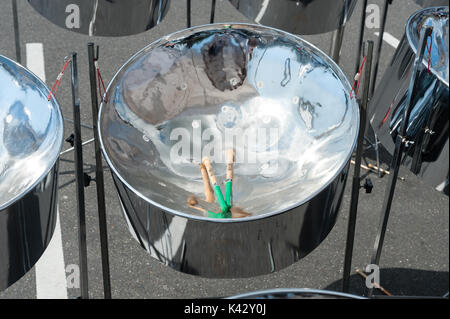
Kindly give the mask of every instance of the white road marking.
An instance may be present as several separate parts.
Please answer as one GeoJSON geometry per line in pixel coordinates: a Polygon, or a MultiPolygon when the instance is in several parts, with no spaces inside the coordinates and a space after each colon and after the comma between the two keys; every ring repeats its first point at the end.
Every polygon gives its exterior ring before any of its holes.
{"type": "Polygon", "coordinates": [[[261,19],[262,19],[266,11],[270,0],[264,0],[262,4],[261,10],[260,11],[255,19],[255,22],[259,24],[261,19]]]}
{"type": "MultiPolygon", "coordinates": [[[[389,33],[388,32],[384,32],[383,39],[386,42],[394,48],[396,49],[398,46],[400,42],[399,40],[389,33]]],[[[378,36],[381,34],[378,32],[373,33],[377,36],[378,36]]]]}
{"type": "MultiPolygon", "coordinates": [[[[61,231],[59,215],[59,209],[57,206],[57,220],[53,236],[47,248],[35,266],[36,278],[36,294],[38,299],[67,299],[67,285],[63,252],[61,231]]],[[[26,43],[26,64],[28,69],[45,82],[46,82],[43,43],[26,43]]]]}
{"type": "Polygon", "coordinates": [[[57,219],[54,234],[47,248],[44,253],[36,264],[35,268],[36,270],[36,295],[37,299],[68,299],[67,291],[67,287],[65,267],[63,253],[61,232],[59,216],[59,209],[57,209],[57,219]]]}
{"type": "Polygon", "coordinates": [[[26,43],[26,62],[27,68],[31,71],[37,76],[44,82],[46,82],[45,68],[44,59],[44,52],[42,43],[26,43]]]}

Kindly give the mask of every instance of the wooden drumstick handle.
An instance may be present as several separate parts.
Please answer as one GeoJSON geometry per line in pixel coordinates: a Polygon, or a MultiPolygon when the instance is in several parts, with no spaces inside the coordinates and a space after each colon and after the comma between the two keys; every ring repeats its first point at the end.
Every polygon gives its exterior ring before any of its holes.
{"type": "Polygon", "coordinates": [[[229,149],[226,153],[226,161],[227,165],[226,172],[226,179],[228,180],[232,180],[233,178],[233,168],[235,160],[235,153],[233,149],[229,149]]]}
{"type": "Polygon", "coordinates": [[[202,176],[202,178],[204,186],[204,191],[206,199],[206,202],[211,203],[213,203],[215,199],[214,194],[214,192],[210,184],[209,180],[208,173],[204,164],[200,164],[200,168],[202,176]]]}
{"type": "Polygon", "coordinates": [[[209,158],[210,157],[205,157],[204,159],[203,157],[202,163],[205,167],[208,174],[209,178],[210,181],[213,186],[217,185],[217,180],[214,174],[212,167],[211,162],[209,158]]]}

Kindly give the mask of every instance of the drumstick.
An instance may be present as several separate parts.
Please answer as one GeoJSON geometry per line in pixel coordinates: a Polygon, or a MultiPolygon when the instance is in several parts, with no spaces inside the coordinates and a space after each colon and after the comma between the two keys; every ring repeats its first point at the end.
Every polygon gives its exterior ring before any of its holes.
{"type": "Polygon", "coordinates": [[[201,163],[200,165],[200,169],[204,186],[204,191],[206,199],[206,202],[213,203],[214,201],[214,192],[210,184],[208,174],[205,165],[201,163]]]}
{"type": "MultiPolygon", "coordinates": [[[[202,203],[208,208],[208,209],[197,205],[199,204],[199,200],[194,196],[190,196],[187,201],[189,207],[200,211],[206,215],[211,218],[228,218],[232,217],[232,215],[229,211],[217,213],[213,212],[214,209],[211,204],[204,202],[202,203]],[[212,210],[207,210],[210,209],[212,210]]],[[[240,217],[235,217],[238,218],[240,217]]]]}
{"type": "Polygon", "coordinates": [[[205,214],[209,214],[213,212],[211,212],[206,209],[202,207],[198,207],[199,202],[195,196],[190,196],[187,201],[187,203],[189,207],[200,211],[205,214]]]}
{"type": "MultiPolygon", "coordinates": [[[[393,295],[381,286],[378,283],[374,282],[374,286],[388,296],[392,296],[393,295]]],[[[368,276],[359,269],[356,269],[356,272],[366,279],[367,279],[368,276]]]]}
{"type": "Polygon", "coordinates": [[[225,201],[222,193],[218,184],[217,185],[217,180],[214,174],[211,163],[209,157],[204,157],[206,158],[203,158],[202,162],[205,166],[209,177],[209,179],[212,185],[220,207],[223,213],[229,211],[229,208],[225,201]]]}
{"type": "Polygon", "coordinates": [[[226,155],[226,162],[227,166],[226,173],[226,193],[225,198],[226,196],[226,202],[229,207],[232,207],[232,188],[233,172],[233,167],[235,160],[235,153],[233,149],[228,149],[226,155]]]}

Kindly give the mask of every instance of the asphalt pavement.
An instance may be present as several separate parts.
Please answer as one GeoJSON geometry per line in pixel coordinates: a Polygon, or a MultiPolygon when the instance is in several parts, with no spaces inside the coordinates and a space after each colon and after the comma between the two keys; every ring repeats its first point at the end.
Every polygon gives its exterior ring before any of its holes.
{"type": "MultiPolygon", "coordinates": [[[[139,245],[130,234],[124,219],[110,173],[105,163],[105,180],[112,293],[114,298],[203,298],[229,296],[259,290],[277,288],[309,288],[339,290],[342,275],[350,196],[351,175],[345,192],[339,218],[333,230],[318,248],[298,262],[276,273],[247,279],[208,279],[177,272],[151,258],[139,245]]],[[[381,284],[392,293],[398,295],[443,296],[449,289],[449,197],[432,189],[403,167],[399,174],[406,180],[398,182],[381,261],[381,284]]],[[[27,43],[43,43],[46,83],[51,88],[62,67],[65,55],[75,51],[78,55],[82,123],[92,125],[87,48],[88,41],[100,45],[100,65],[103,77],[107,83],[119,68],[136,52],[158,38],[186,27],[186,1],[174,0],[163,23],[148,31],[134,36],[113,38],[89,37],[59,28],[42,17],[24,0],[18,0],[18,5],[22,64],[26,65],[27,43]]],[[[387,179],[370,174],[374,187],[372,194],[366,194],[362,191],[360,196],[352,270],[351,293],[359,294],[363,292],[364,280],[354,273],[356,268],[362,268],[369,263],[379,220],[387,179]]],[[[73,265],[78,265],[78,242],[73,152],[61,156],[59,186],[59,209],[64,269],[69,277],[73,265]]],[[[90,298],[102,298],[103,294],[95,183],[86,189],[86,203],[90,298]]],[[[346,27],[340,66],[351,81],[354,76],[362,1],[358,1],[357,7],[346,27]]],[[[386,31],[396,40],[402,39],[407,18],[421,7],[410,0],[396,0],[389,11],[386,31]]],[[[0,1],[0,54],[16,60],[11,0],[0,1]]],[[[20,280],[0,294],[0,298],[36,298],[53,292],[45,291],[37,277],[35,267],[20,280]]],[[[217,0],[216,22],[249,22],[225,0],[217,0]]],[[[192,0],[192,26],[209,23],[210,0],[192,0]]],[[[57,97],[65,117],[72,118],[70,75],[63,78],[57,97]]],[[[395,52],[394,44],[384,42],[379,71],[379,79],[395,52]]],[[[330,49],[331,34],[302,37],[326,52],[330,49]]],[[[84,147],[85,171],[94,175],[95,159],[92,144],[84,147]]],[[[76,298],[81,294],[79,289],[65,286],[67,298],[76,298]]],[[[377,41],[377,28],[366,29],[366,39],[377,41]]],[[[83,141],[91,139],[94,133],[88,128],[82,128],[83,141]]],[[[65,122],[65,137],[73,132],[72,123],[65,122]]],[[[385,1],[371,0],[380,9],[385,1]]],[[[382,167],[387,168],[389,163],[383,162],[382,167]]]]}

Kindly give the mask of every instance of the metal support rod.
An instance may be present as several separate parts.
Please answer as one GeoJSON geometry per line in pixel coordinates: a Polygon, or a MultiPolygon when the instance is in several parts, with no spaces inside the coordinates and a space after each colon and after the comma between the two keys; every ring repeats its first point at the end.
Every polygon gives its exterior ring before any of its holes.
{"type": "MultiPolygon", "coordinates": [[[[81,126],[82,127],[90,129],[93,129],[93,127],[89,125],[83,123],[80,124],[81,126]]],[[[68,122],[73,124],[74,122],[74,121],[68,118],[63,118],[64,121],[68,122]]]]}
{"type": "Polygon", "coordinates": [[[385,0],[384,6],[383,9],[383,14],[382,21],[377,47],[374,70],[372,79],[371,84],[370,93],[370,97],[372,97],[375,89],[379,65],[379,61],[381,56],[381,52],[383,44],[383,40],[387,18],[388,11],[389,7],[393,0],[385,0]]]}
{"type": "Polygon", "coordinates": [[[358,73],[361,62],[361,54],[364,36],[365,30],[365,23],[367,11],[367,4],[368,0],[364,0],[362,10],[360,26],[360,31],[359,35],[358,46],[357,45],[358,50],[356,59],[355,74],[358,73]]]}
{"type": "Polygon", "coordinates": [[[344,35],[345,27],[344,25],[341,25],[338,29],[333,32],[330,50],[330,55],[334,61],[338,64],[339,64],[340,57],[343,39],[344,35]]]}
{"type": "Polygon", "coordinates": [[[211,24],[214,23],[215,17],[216,4],[216,0],[212,0],[211,10],[210,21],[211,24]]]}
{"type": "Polygon", "coordinates": [[[105,199],[104,182],[102,157],[99,142],[97,126],[99,108],[98,101],[98,96],[96,74],[96,67],[95,63],[98,58],[98,49],[97,51],[97,57],[94,52],[94,43],[88,43],[88,48],[89,68],[91,92],[92,110],[94,141],[96,164],[96,178],[95,176],[97,195],[97,201],[99,222],[100,240],[101,252],[102,268],[104,292],[104,299],[111,299],[111,286],[110,277],[109,256],[108,247],[107,224],[105,199]]]}
{"type": "Polygon", "coordinates": [[[365,66],[364,81],[363,96],[360,105],[360,127],[358,137],[355,161],[355,166],[353,178],[350,208],[347,235],[344,264],[342,288],[343,292],[349,292],[349,281],[351,269],[355,232],[359,194],[361,186],[360,181],[360,176],[362,157],[364,146],[364,139],[367,123],[367,108],[371,75],[371,68],[373,56],[373,41],[368,41],[367,57],[367,61],[365,66]]]}
{"type": "Polygon", "coordinates": [[[12,6],[13,20],[14,32],[15,44],[16,56],[16,60],[20,65],[21,63],[21,54],[20,39],[19,26],[18,17],[17,0],[12,0],[12,6]]]}
{"type": "MultiPolygon", "coordinates": [[[[398,175],[403,153],[405,148],[406,138],[406,134],[413,101],[414,101],[417,90],[419,73],[419,70],[422,66],[425,48],[429,36],[431,35],[432,27],[428,27],[421,32],[421,36],[413,70],[409,86],[407,98],[401,125],[400,132],[396,140],[395,149],[391,166],[391,173],[389,176],[388,185],[386,189],[383,205],[382,207],[379,227],[374,246],[373,253],[370,264],[379,265],[380,258],[389,217],[390,212],[395,190],[398,175]]],[[[373,288],[369,290],[369,298],[373,293],[373,288]]]]}
{"type": "Polygon", "coordinates": [[[81,299],[89,299],[88,288],[88,279],[87,256],[86,225],[85,207],[84,186],[83,163],[81,132],[79,86],[78,80],[77,57],[77,53],[71,53],[71,72],[73,112],[74,124],[74,145],[75,149],[74,156],[76,176],[76,186],[77,190],[76,194],[77,198],[77,203],[79,227],[78,233],[79,237],[79,252],[80,274],[80,279],[81,299]]]}
{"type": "Polygon", "coordinates": [[[191,26],[191,0],[187,0],[187,28],[190,28],[191,26]]]}

